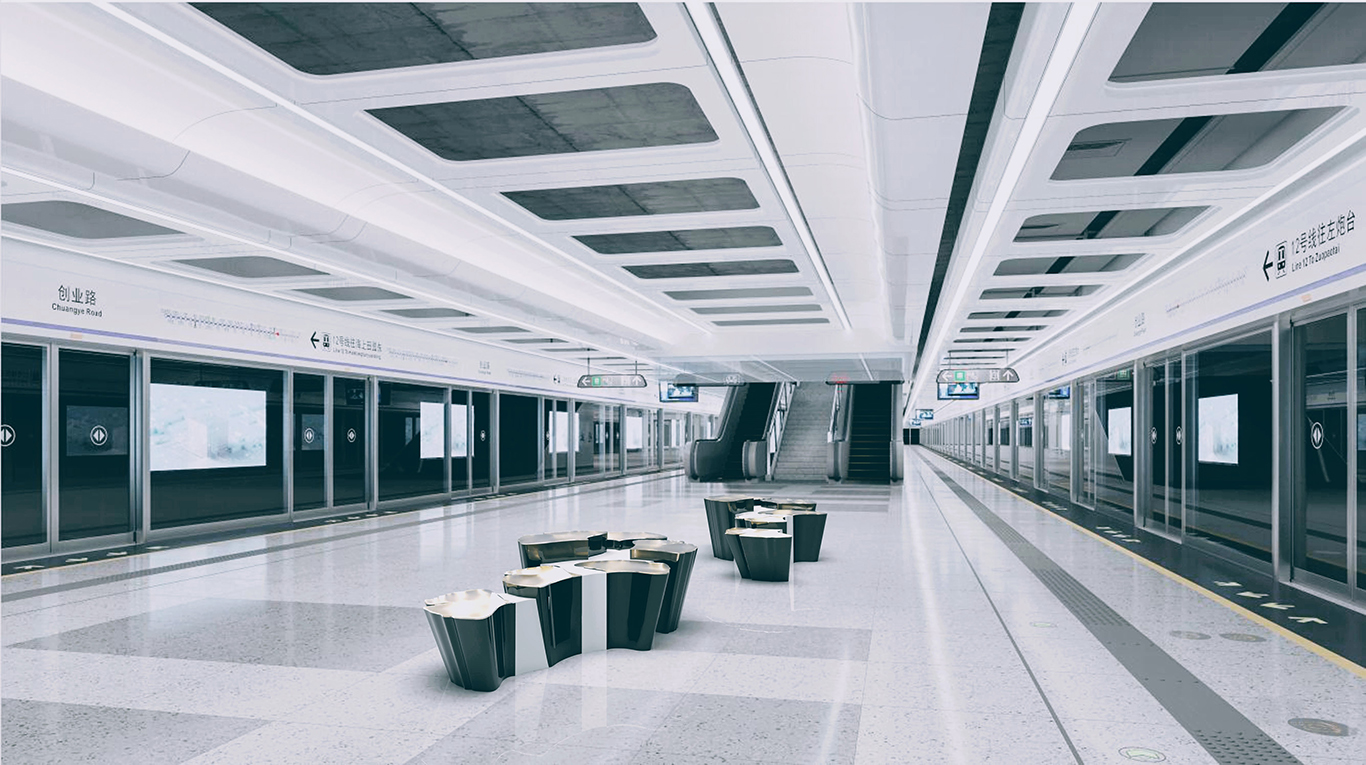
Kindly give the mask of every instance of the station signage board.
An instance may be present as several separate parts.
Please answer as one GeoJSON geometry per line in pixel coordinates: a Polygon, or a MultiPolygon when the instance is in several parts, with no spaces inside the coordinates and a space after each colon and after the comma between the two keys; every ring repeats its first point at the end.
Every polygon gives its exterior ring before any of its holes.
{"type": "Polygon", "coordinates": [[[1019,374],[1012,368],[1006,367],[1004,368],[985,368],[963,369],[946,368],[939,371],[937,381],[941,383],[1012,383],[1019,382],[1019,374]]]}
{"type": "Polygon", "coordinates": [[[581,375],[576,387],[597,389],[604,388],[646,388],[648,384],[644,376],[639,374],[613,374],[609,375],[581,375]]]}
{"type": "Polygon", "coordinates": [[[934,409],[917,409],[916,411],[915,418],[923,421],[934,420],[934,409]]]}

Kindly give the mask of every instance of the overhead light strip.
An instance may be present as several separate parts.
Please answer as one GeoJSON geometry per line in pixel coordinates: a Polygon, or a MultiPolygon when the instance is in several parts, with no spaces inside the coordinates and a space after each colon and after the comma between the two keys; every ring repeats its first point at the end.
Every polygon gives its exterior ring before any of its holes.
{"type": "MultiPolygon", "coordinates": [[[[986,253],[1055,103],[1080,50],[1098,8],[1097,2],[1071,4],[1001,178],[986,214],[977,232],[952,300],[940,319],[934,340],[924,355],[930,358],[939,356],[948,335],[955,331],[955,320],[972,286],[972,278],[986,253]]],[[[937,371],[927,364],[919,372],[912,395],[919,396],[937,371]]]]}
{"type": "MultiPolygon", "coordinates": [[[[376,277],[298,253],[282,249],[172,215],[140,206],[0,164],[0,171],[13,176],[48,186],[59,191],[125,210],[143,218],[153,218],[181,230],[192,230],[206,236],[235,242],[254,249],[269,252],[316,267],[333,275],[340,275],[393,288],[411,296],[471,313],[480,318],[493,319],[529,328],[539,333],[562,338],[590,347],[600,345],[554,330],[550,330],[513,318],[452,300],[448,297],[426,292],[410,284],[376,277]]],[[[427,328],[405,324],[382,317],[355,313],[331,306],[323,306],[276,292],[263,292],[235,284],[213,281],[193,274],[120,260],[112,257],[18,235],[8,228],[4,234],[17,240],[151,269],[209,283],[220,284],[311,306],[320,307],[412,329],[419,329],[446,337],[452,337],[427,328]]],[[[554,357],[500,344],[496,341],[461,337],[471,342],[546,359],[560,361],[554,357]]],[[[659,363],[615,348],[612,352],[650,365],[659,363]]],[[[667,367],[681,373],[685,370],[667,367]]]]}
{"type": "Polygon", "coordinates": [[[826,263],[818,248],[791,185],[730,44],[711,3],[685,1],[684,6],[718,77],[787,214],[804,247],[844,329],[848,330],[853,327],[835,288],[826,263]]]}
{"type": "MultiPolygon", "coordinates": [[[[504,228],[558,256],[588,273],[598,281],[602,281],[603,274],[592,265],[565,252],[544,239],[509,222],[497,214],[451,189],[447,186],[339,128],[285,97],[235,71],[142,20],[107,2],[96,2],[94,6],[245,88],[271,101],[282,108],[388,165],[416,179],[430,188],[504,228]]],[[[664,313],[709,334],[711,328],[655,302],[642,293],[609,279],[611,286],[635,297],[645,306],[664,313]]]]}
{"type": "Polygon", "coordinates": [[[1311,173],[1366,139],[1366,129],[1362,129],[1316,159],[1307,164],[1236,212],[1225,218],[1223,222],[1132,279],[1127,288],[1122,288],[1103,300],[1097,302],[1074,320],[1062,326],[1020,354],[1017,363],[1034,355],[1120,301],[1131,297],[1150,287],[1158,273],[1172,269],[1173,265],[1178,269],[1188,266],[1194,259],[1176,264],[1196,250],[1227,234],[1235,226],[1244,223],[1243,218],[1311,173]]]}

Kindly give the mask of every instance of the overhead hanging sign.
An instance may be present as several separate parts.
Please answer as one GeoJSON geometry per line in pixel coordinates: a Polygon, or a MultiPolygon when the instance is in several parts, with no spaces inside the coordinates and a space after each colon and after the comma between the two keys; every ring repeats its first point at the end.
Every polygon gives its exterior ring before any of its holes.
{"type": "Polygon", "coordinates": [[[616,374],[614,375],[583,375],[578,379],[577,388],[646,388],[648,384],[644,376],[639,374],[616,374]]]}
{"type": "Polygon", "coordinates": [[[1004,368],[944,369],[939,370],[937,381],[941,383],[1012,383],[1019,382],[1019,374],[1012,368],[1004,368]]]}

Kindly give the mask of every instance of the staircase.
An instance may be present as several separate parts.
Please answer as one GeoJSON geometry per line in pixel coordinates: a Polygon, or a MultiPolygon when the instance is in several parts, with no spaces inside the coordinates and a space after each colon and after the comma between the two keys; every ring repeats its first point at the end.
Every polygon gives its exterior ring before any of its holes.
{"type": "Polygon", "coordinates": [[[880,383],[875,385],[858,385],[855,390],[849,437],[850,441],[847,478],[856,481],[871,481],[885,483],[891,480],[891,452],[892,392],[889,384],[880,383]]]}
{"type": "Polygon", "coordinates": [[[790,406],[774,471],[774,479],[781,481],[825,481],[827,476],[827,464],[829,449],[827,440],[835,387],[818,382],[805,382],[798,385],[790,406]]]}

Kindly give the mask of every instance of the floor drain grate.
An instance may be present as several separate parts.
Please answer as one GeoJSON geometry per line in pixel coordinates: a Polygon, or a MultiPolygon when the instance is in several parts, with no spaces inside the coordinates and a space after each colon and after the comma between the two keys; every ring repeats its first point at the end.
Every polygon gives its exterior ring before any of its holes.
{"type": "Polygon", "coordinates": [[[1238,642],[1253,643],[1266,642],[1265,638],[1256,635],[1243,633],[1220,633],[1220,637],[1231,641],[1238,642]]]}
{"type": "Polygon", "coordinates": [[[1351,735],[1351,729],[1344,724],[1329,720],[1314,718],[1292,718],[1287,723],[1293,727],[1311,733],[1328,736],[1341,737],[1351,735]]]}
{"type": "Polygon", "coordinates": [[[1259,732],[1254,734],[1231,733],[1198,729],[1191,732],[1194,737],[1220,765],[1302,765],[1301,761],[1297,759],[1271,738],[1259,732]]]}

